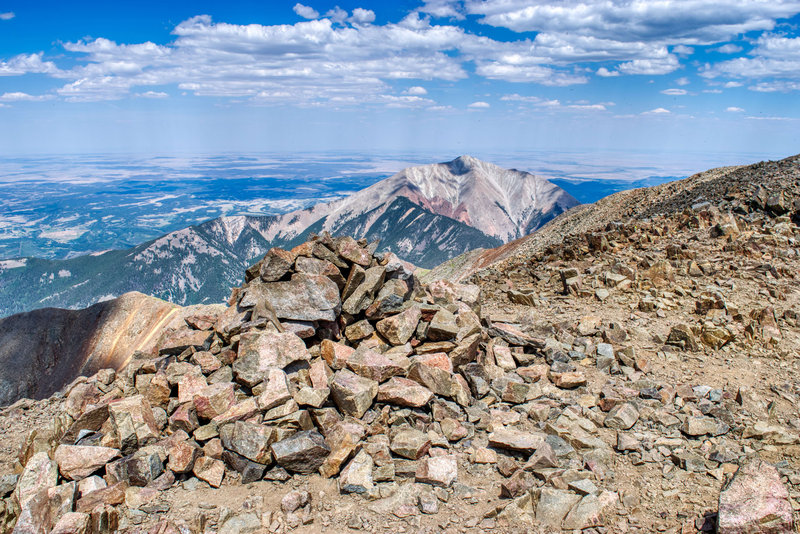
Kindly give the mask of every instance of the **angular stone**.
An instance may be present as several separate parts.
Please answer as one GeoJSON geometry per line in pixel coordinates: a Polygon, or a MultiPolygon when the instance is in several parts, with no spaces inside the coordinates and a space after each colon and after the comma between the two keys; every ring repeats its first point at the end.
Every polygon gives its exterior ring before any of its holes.
{"type": "Polygon", "coordinates": [[[490,337],[496,337],[505,340],[509,345],[542,349],[544,348],[544,341],[534,338],[525,333],[516,325],[505,323],[492,323],[492,327],[488,328],[488,333],[490,337]]]}
{"type": "Polygon", "coordinates": [[[237,381],[249,387],[255,386],[266,378],[268,371],[272,368],[283,368],[296,361],[309,361],[311,357],[302,339],[290,332],[279,333],[266,331],[256,331],[243,333],[239,342],[238,357],[232,366],[234,375],[237,381]]]}
{"type": "Polygon", "coordinates": [[[271,448],[276,462],[282,467],[290,471],[301,473],[312,473],[318,470],[330,452],[329,448],[321,434],[315,430],[307,430],[295,434],[285,439],[272,444],[271,448]]]}
{"type": "Polygon", "coordinates": [[[450,487],[457,481],[458,475],[458,468],[456,456],[450,455],[445,455],[425,458],[419,462],[416,472],[415,477],[416,482],[429,484],[442,487],[450,487]]]}
{"type": "Polygon", "coordinates": [[[445,309],[440,309],[435,314],[431,320],[426,333],[427,339],[433,341],[443,341],[455,338],[459,330],[456,320],[455,315],[445,309]]]}
{"type": "Polygon", "coordinates": [[[370,407],[378,391],[378,382],[370,379],[359,376],[348,370],[342,370],[335,373],[334,377],[331,383],[331,395],[335,403],[343,413],[358,418],[362,417],[370,407]]]}
{"type": "Polygon", "coordinates": [[[199,427],[199,423],[193,403],[186,403],[177,407],[168,420],[169,428],[174,431],[181,430],[189,434],[199,427]]]}
{"type": "Polygon", "coordinates": [[[222,382],[207,386],[199,390],[193,397],[193,402],[196,413],[199,417],[206,419],[212,419],[228,411],[235,404],[236,398],[234,388],[234,384],[229,382],[222,382]]]}
{"type": "Polygon", "coordinates": [[[794,528],[791,504],[788,491],[775,467],[759,459],[753,459],[741,466],[735,475],[722,490],[719,497],[717,528],[718,534],[748,534],[793,532],[794,528]]]}
{"type": "Polygon", "coordinates": [[[396,315],[383,319],[376,324],[376,328],[381,335],[393,345],[397,346],[405,344],[411,337],[416,330],[421,316],[421,309],[417,306],[411,306],[410,308],[396,315]]]}
{"type": "Polygon", "coordinates": [[[629,402],[629,403],[620,404],[611,409],[606,416],[604,420],[604,424],[606,427],[618,430],[627,430],[635,425],[639,417],[639,412],[635,405],[629,402]]]}
{"type": "Polygon", "coordinates": [[[542,488],[539,495],[539,500],[536,507],[536,520],[541,526],[560,529],[562,522],[570,511],[582,498],[578,495],[566,490],[542,488]]]}
{"type": "Polygon", "coordinates": [[[127,480],[130,485],[142,487],[146,486],[161,475],[164,471],[163,460],[159,452],[146,448],[138,451],[132,456],[125,458],[121,461],[124,466],[124,471],[127,476],[127,480]]]}
{"type": "Polygon", "coordinates": [[[427,364],[415,358],[408,372],[408,378],[420,384],[438,395],[450,397],[452,393],[453,385],[452,373],[442,368],[427,364]]]}
{"type": "Polygon", "coordinates": [[[120,457],[120,451],[113,448],[94,446],[84,446],[64,445],[62,444],[55,450],[54,459],[58,464],[59,470],[62,476],[70,480],[79,480],[87,477],[111,461],[120,457]]]}
{"type": "Polygon", "coordinates": [[[550,381],[557,387],[564,389],[573,389],[585,385],[587,381],[582,372],[573,372],[555,373],[551,372],[549,375],[550,381]]]}
{"type": "Polygon", "coordinates": [[[531,384],[509,381],[508,381],[502,393],[502,400],[511,404],[519,404],[539,398],[543,395],[542,386],[538,383],[531,384]]]}
{"type": "Polygon", "coordinates": [[[360,346],[347,360],[347,367],[359,375],[364,377],[381,383],[393,376],[399,375],[405,372],[403,368],[387,357],[364,346],[360,346]]]}
{"type": "Polygon", "coordinates": [[[695,437],[709,434],[710,435],[715,435],[718,428],[718,422],[712,418],[708,417],[687,417],[684,423],[681,427],[681,431],[686,435],[695,437]]]}
{"type": "Polygon", "coordinates": [[[337,285],[329,277],[297,273],[292,275],[291,280],[268,283],[250,283],[239,305],[243,307],[252,307],[261,302],[266,302],[270,303],[277,317],[281,319],[304,321],[335,321],[341,302],[337,285]]]}
{"type": "Polygon", "coordinates": [[[555,468],[559,467],[558,457],[553,448],[549,443],[545,441],[538,447],[534,453],[530,457],[522,469],[534,471],[541,469],[555,468]]]}
{"type": "Polygon", "coordinates": [[[354,238],[348,236],[340,237],[337,243],[337,251],[339,256],[352,263],[358,264],[363,267],[367,267],[370,265],[372,258],[369,252],[358,245],[354,238]]]}
{"type": "Polygon", "coordinates": [[[91,512],[96,509],[99,505],[109,505],[113,506],[123,503],[125,498],[125,494],[128,484],[124,482],[118,482],[104,488],[96,490],[81,497],[76,504],[75,511],[82,513],[91,512]]]}
{"type": "Polygon", "coordinates": [[[293,397],[299,406],[311,406],[315,408],[320,408],[327,400],[330,394],[330,388],[315,388],[306,386],[299,389],[295,392],[293,397]]]}
{"type": "Polygon", "coordinates": [[[341,493],[365,493],[370,491],[374,487],[372,474],[374,465],[373,458],[362,449],[348,464],[342,471],[339,477],[339,488],[341,493]]]}
{"type": "Polygon", "coordinates": [[[204,456],[196,460],[193,468],[193,472],[196,477],[206,482],[214,488],[219,488],[224,478],[225,470],[224,463],[220,460],[207,457],[204,456]]]}
{"type": "Polygon", "coordinates": [[[187,473],[192,471],[195,462],[198,457],[202,455],[202,451],[195,445],[187,441],[177,441],[168,446],[168,459],[167,468],[175,473],[187,473]]]}
{"type": "Polygon", "coordinates": [[[320,343],[320,353],[322,357],[332,369],[338,370],[344,367],[349,356],[352,355],[355,350],[354,348],[326,339],[320,343]]]}
{"type": "Polygon", "coordinates": [[[284,404],[293,397],[290,391],[288,378],[285,372],[281,369],[272,367],[268,369],[264,377],[263,390],[258,397],[257,404],[261,410],[270,410],[284,404]]]}
{"type": "Polygon", "coordinates": [[[159,344],[159,350],[160,354],[179,354],[190,348],[201,351],[209,348],[213,333],[208,331],[182,329],[175,331],[175,330],[167,332],[162,340],[159,344]]]}
{"type": "Polygon", "coordinates": [[[206,351],[193,353],[191,360],[193,363],[199,366],[204,374],[210,374],[222,367],[222,362],[213,353],[206,351]]]}
{"type": "Polygon", "coordinates": [[[489,434],[488,438],[490,447],[492,447],[531,454],[535,452],[545,441],[545,436],[540,433],[535,433],[515,430],[508,428],[501,428],[489,434]]]}
{"type": "Polygon", "coordinates": [[[316,258],[298,257],[295,263],[295,268],[297,272],[314,275],[326,276],[334,282],[340,290],[344,288],[346,281],[338,267],[329,261],[323,260],[316,258]]]}
{"type": "Polygon", "coordinates": [[[56,461],[51,460],[46,452],[36,452],[27,463],[19,479],[14,493],[18,503],[24,508],[26,503],[38,494],[56,486],[58,482],[58,465],[56,461]]]}
{"type": "Polygon", "coordinates": [[[368,320],[364,319],[347,326],[345,329],[345,337],[351,342],[358,341],[370,337],[376,330],[368,320]]]}
{"type": "Polygon", "coordinates": [[[196,374],[187,374],[182,377],[178,384],[178,402],[182,404],[185,403],[192,403],[194,396],[208,386],[206,379],[201,372],[196,374]]]}
{"type": "MultiPolygon", "coordinates": [[[[366,270],[364,276],[364,280],[353,290],[351,295],[347,297],[342,306],[342,310],[347,313],[354,316],[366,310],[372,302],[376,292],[383,283],[385,275],[385,267],[379,266],[375,266],[366,270]]],[[[349,288],[346,286],[345,291],[349,288]]]]}
{"type": "Polygon", "coordinates": [[[295,255],[288,251],[276,247],[270,249],[261,261],[261,265],[259,271],[259,275],[264,282],[274,282],[279,280],[285,276],[291,268],[295,259],[295,255]]]}
{"type": "Polygon", "coordinates": [[[89,514],[77,512],[68,512],[59,518],[50,532],[50,534],[90,534],[91,530],[91,518],[89,514]]]}
{"type": "Polygon", "coordinates": [[[127,454],[152,442],[156,441],[159,437],[159,430],[154,418],[150,404],[141,394],[111,402],[109,406],[109,416],[119,439],[120,447],[122,454],[127,454]]]}
{"type": "Polygon", "coordinates": [[[380,402],[384,402],[401,406],[413,407],[418,408],[426,405],[433,399],[433,392],[423,386],[412,380],[400,377],[394,377],[385,383],[380,385],[378,389],[377,400],[380,402]]]}
{"type": "Polygon", "coordinates": [[[232,451],[226,450],[220,454],[222,461],[231,469],[241,474],[240,483],[245,484],[261,480],[264,476],[267,468],[265,464],[256,463],[232,451]]]}
{"type": "Polygon", "coordinates": [[[397,432],[392,439],[390,447],[391,451],[399,456],[412,460],[417,460],[427,452],[431,445],[431,441],[427,434],[415,429],[408,428],[397,432]]]}
{"type": "Polygon", "coordinates": [[[676,346],[687,351],[695,351],[699,350],[699,346],[697,342],[694,334],[690,328],[686,325],[681,324],[673,327],[670,332],[666,341],[666,344],[676,346]]]}
{"type": "Polygon", "coordinates": [[[233,424],[233,430],[229,433],[221,433],[223,444],[225,448],[231,450],[244,457],[254,462],[262,464],[267,464],[271,459],[270,447],[277,440],[277,434],[274,427],[265,426],[242,421],[238,421],[233,424]]]}

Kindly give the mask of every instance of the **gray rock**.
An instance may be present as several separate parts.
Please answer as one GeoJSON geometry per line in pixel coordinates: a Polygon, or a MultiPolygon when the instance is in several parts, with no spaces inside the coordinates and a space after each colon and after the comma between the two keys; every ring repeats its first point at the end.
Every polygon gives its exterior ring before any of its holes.
{"type": "Polygon", "coordinates": [[[271,448],[276,462],[282,467],[290,471],[301,473],[311,473],[316,472],[330,452],[323,436],[314,429],[300,432],[273,444],[271,448]]]}

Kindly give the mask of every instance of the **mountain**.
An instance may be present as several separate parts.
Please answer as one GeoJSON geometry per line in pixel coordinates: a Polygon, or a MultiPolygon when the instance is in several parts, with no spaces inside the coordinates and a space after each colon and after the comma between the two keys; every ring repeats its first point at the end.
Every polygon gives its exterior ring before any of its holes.
{"type": "Polygon", "coordinates": [[[566,192],[544,179],[526,172],[507,170],[465,155],[450,162],[412,167],[345,198],[277,216],[240,216],[219,218],[170,233],[133,248],[61,260],[25,259],[0,261],[0,316],[43,307],[80,308],[133,290],[183,305],[224,301],[241,279],[241,273],[271,247],[290,248],[305,241],[308,235],[324,231],[380,241],[380,250],[389,251],[420,267],[431,268],[448,259],[478,248],[492,248],[529,232],[579,203],[566,192]]]}
{"type": "Polygon", "coordinates": [[[789,198],[800,196],[800,154],[777,161],[761,162],[749,165],[716,168],[693,175],[685,179],[654,186],[619,192],[591,204],[585,204],[559,216],[534,233],[492,249],[472,250],[441,264],[423,276],[424,280],[446,279],[455,281],[468,279],[477,273],[487,273],[515,264],[523,263],[568,239],[588,233],[600,231],[611,222],[625,218],[646,221],[656,216],[690,210],[710,204],[718,205],[724,209],[744,211],[756,202],[778,215],[793,215],[796,224],[800,224],[800,201],[791,202],[789,198]]]}

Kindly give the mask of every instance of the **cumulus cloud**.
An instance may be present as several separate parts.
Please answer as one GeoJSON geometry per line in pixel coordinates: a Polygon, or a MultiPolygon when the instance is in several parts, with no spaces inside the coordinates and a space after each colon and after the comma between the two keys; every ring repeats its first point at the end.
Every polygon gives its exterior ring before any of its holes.
{"type": "Polygon", "coordinates": [[[357,8],[353,10],[352,16],[348,20],[355,23],[360,24],[366,24],[374,22],[376,17],[374,12],[371,10],[361,8],[357,8]]]}
{"type": "Polygon", "coordinates": [[[419,8],[419,11],[429,14],[435,17],[444,18],[451,18],[461,20],[465,18],[463,12],[464,9],[463,2],[459,1],[445,0],[425,0],[423,6],[419,8]]]}
{"type": "Polygon", "coordinates": [[[734,44],[729,43],[719,47],[715,49],[717,52],[725,54],[732,54],[737,53],[742,51],[743,49],[742,47],[734,44]]]}
{"type": "Polygon", "coordinates": [[[673,96],[682,96],[688,94],[688,91],[687,91],[683,89],[674,88],[670,88],[668,89],[662,90],[661,93],[666,95],[673,96]]]}
{"type": "Polygon", "coordinates": [[[686,56],[692,55],[694,52],[694,48],[684,45],[680,44],[675,46],[674,45],[672,52],[677,55],[686,56]]]}
{"type": "Polygon", "coordinates": [[[418,96],[427,95],[428,91],[423,87],[419,86],[412,86],[406,90],[406,93],[410,95],[414,95],[418,96]]]}
{"type": "Polygon", "coordinates": [[[675,80],[675,83],[680,86],[685,86],[691,84],[690,80],[686,77],[682,77],[675,80]]]}
{"type": "Polygon", "coordinates": [[[713,64],[706,64],[700,74],[708,79],[723,78],[733,79],[725,84],[725,87],[736,87],[744,85],[740,80],[745,79],[763,79],[772,78],[778,80],[764,81],[751,87],[756,90],[794,91],[800,84],[800,37],[793,38],[772,34],[763,34],[756,41],[756,46],[750,53],[750,57],[740,57],[713,64]]]}
{"type": "MultiPolygon", "coordinates": [[[[584,0],[541,0],[534,2],[527,0],[467,0],[464,4],[468,13],[482,16],[481,22],[494,26],[507,28],[517,32],[541,32],[586,35],[609,39],[691,45],[706,45],[728,40],[745,32],[774,29],[776,19],[789,17],[800,11],[799,0],[783,0],[742,2],[738,0],[667,0],[656,2],[632,2],[628,0],[609,0],[602,2],[588,2],[584,0]]],[[[448,2],[454,9],[460,3],[448,2]]]]}
{"type": "Polygon", "coordinates": [[[745,111],[744,109],[739,107],[731,106],[732,107],[727,107],[725,111],[727,112],[736,113],[740,113],[745,111]]]}
{"type": "Polygon", "coordinates": [[[43,53],[34,54],[21,54],[13,57],[7,61],[0,61],[0,76],[19,76],[30,73],[51,74],[55,74],[59,70],[52,61],[42,61],[43,53]]]}
{"type": "Polygon", "coordinates": [[[0,20],[6,21],[15,18],[15,13],[13,12],[2,12],[4,13],[0,13],[0,20]]]}
{"type": "Polygon", "coordinates": [[[620,75],[619,71],[611,71],[609,70],[605,67],[600,67],[596,72],[597,75],[603,77],[615,77],[620,75]]]}
{"type": "Polygon", "coordinates": [[[326,12],[325,16],[329,18],[334,22],[339,23],[343,23],[348,17],[347,11],[343,10],[339,6],[335,6],[334,8],[326,12]]]}
{"type": "Polygon", "coordinates": [[[676,57],[672,55],[668,55],[664,57],[656,59],[636,59],[619,65],[618,70],[624,74],[647,75],[661,75],[671,73],[679,68],[679,63],[676,57]]]}
{"type": "Polygon", "coordinates": [[[468,108],[473,109],[486,109],[491,107],[490,104],[484,101],[477,101],[468,105],[468,108]]]}
{"type": "Polygon", "coordinates": [[[293,8],[294,12],[301,17],[311,20],[315,19],[319,17],[319,12],[312,7],[297,3],[293,8]]]}

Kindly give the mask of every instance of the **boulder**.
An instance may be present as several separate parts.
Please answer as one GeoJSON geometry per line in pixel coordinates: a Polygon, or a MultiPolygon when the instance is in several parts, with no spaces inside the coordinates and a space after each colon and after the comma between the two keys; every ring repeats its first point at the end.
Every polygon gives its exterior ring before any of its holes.
{"type": "Polygon", "coordinates": [[[794,528],[791,503],[789,499],[788,491],[775,467],[759,459],[754,459],[741,466],[735,475],[720,493],[717,532],[721,534],[749,534],[794,532],[794,528]]]}
{"type": "Polygon", "coordinates": [[[300,473],[312,473],[317,471],[323,463],[330,452],[323,436],[315,430],[307,430],[295,434],[285,439],[272,444],[271,449],[277,464],[289,471],[300,473]]]}
{"type": "Polygon", "coordinates": [[[359,418],[369,409],[378,391],[378,382],[368,378],[361,377],[348,370],[341,370],[336,372],[331,383],[331,395],[334,401],[341,411],[348,415],[359,418]]]}
{"type": "Polygon", "coordinates": [[[59,471],[61,475],[69,480],[79,480],[87,477],[104,466],[109,462],[120,457],[120,451],[113,448],[98,446],[85,446],[67,445],[61,444],[56,450],[54,454],[54,459],[58,464],[59,471]]]}

